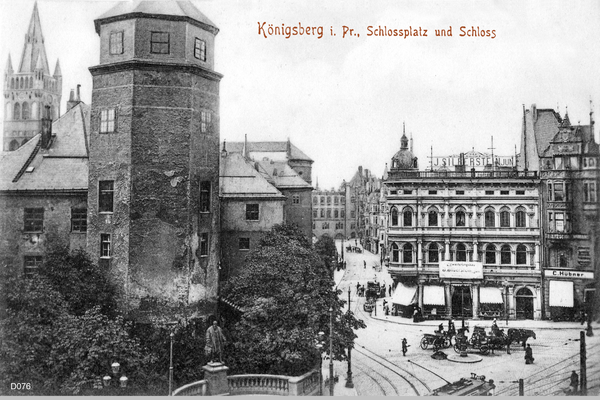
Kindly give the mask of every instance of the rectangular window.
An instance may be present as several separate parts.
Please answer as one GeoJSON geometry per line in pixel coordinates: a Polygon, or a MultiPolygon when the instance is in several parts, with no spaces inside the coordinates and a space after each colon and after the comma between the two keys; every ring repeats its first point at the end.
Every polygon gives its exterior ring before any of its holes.
{"type": "Polygon", "coordinates": [[[210,212],[210,207],[211,187],[211,182],[209,181],[202,181],[200,184],[200,212],[210,212]]]}
{"type": "Polygon", "coordinates": [[[428,193],[430,195],[435,195],[437,194],[437,190],[429,190],[428,193]]]}
{"type": "Polygon", "coordinates": [[[87,209],[83,208],[71,208],[71,232],[87,232],[87,209]]]}
{"type": "Polygon", "coordinates": [[[206,61],[206,43],[205,41],[198,38],[195,38],[194,49],[194,57],[202,61],[206,61]]]}
{"type": "Polygon", "coordinates": [[[112,253],[111,252],[111,235],[109,234],[101,234],[100,237],[100,257],[103,258],[110,258],[112,253]]]}
{"type": "Polygon", "coordinates": [[[345,210],[341,210],[341,218],[345,218],[345,210]]]}
{"type": "Polygon", "coordinates": [[[325,211],[326,210],[322,209],[320,211],[320,217],[323,218],[325,217],[325,211]]]}
{"type": "Polygon", "coordinates": [[[408,195],[412,194],[413,191],[411,190],[403,190],[403,194],[408,195]]]}
{"type": "Polygon", "coordinates": [[[329,223],[327,222],[323,222],[322,225],[322,229],[329,229],[329,223]]]}
{"type": "Polygon", "coordinates": [[[494,195],[495,193],[495,191],[491,190],[486,190],[485,193],[485,195],[494,195]]]}
{"type": "Polygon", "coordinates": [[[525,191],[523,190],[516,190],[516,195],[525,195],[525,191]]]}
{"type": "Polygon", "coordinates": [[[596,203],[597,199],[597,195],[596,182],[585,182],[583,183],[584,195],[584,202],[589,203],[596,203]]]}
{"type": "Polygon", "coordinates": [[[327,218],[331,218],[331,211],[329,208],[326,213],[327,214],[327,218]]]}
{"type": "Polygon", "coordinates": [[[205,233],[201,233],[200,242],[199,252],[201,257],[206,256],[208,256],[208,239],[209,241],[208,233],[204,232],[205,233]]]}
{"type": "Polygon", "coordinates": [[[300,204],[300,199],[299,195],[293,195],[292,198],[292,203],[295,204],[300,204]]]}
{"type": "Polygon", "coordinates": [[[565,230],[564,218],[564,214],[562,213],[560,213],[556,212],[554,218],[555,216],[555,223],[556,231],[559,232],[564,232],[565,230]]]}
{"type": "Polygon", "coordinates": [[[119,54],[123,54],[123,36],[124,32],[123,31],[120,31],[116,32],[111,32],[109,40],[110,54],[113,55],[119,54]]]}
{"type": "Polygon", "coordinates": [[[341,197],[341,204],[345,204],[346,202],[346,201],[345,197],[341,197]]]}
{"type": "Polygon", "coordinates": [[[31,277],[37,272],[38,268],[42,265],[43,261],[43,256],[39,256],[35,255],[37,256],[24,256],[24,276],[27,277],[31,277]]]}
{"type": "Polygon", "coordinates": [[[355,198],[353,195],[351,198],[351,203],[355,203],[355,198]]]}
{"type": "Polygon", "coordinates": [[[250,238],[246,238],[242,237],[243,238],[239,238],[239,242],[238,249],[241,250],[250,250],[250,238]]]}
{"type": "Polygon", "coordinates": [[[318,216],[318,210],[314,209],[313,210],[313,218],[317,218],[318,216]]]}
{"type": "Polygon", "coordinates": [[[115,132],[115,108],[110,108],[112,109],[107,109],[101,110],[100,129],[100,133],[111,133],[115,132]]]}
{"type": "Polygon", "coordinates": [[[356,216],[356,215],[355,211],[351,211],[351,218],[355,218],[356,216]]]}
{"type": "Polygon", "coordinates": [[[507,190],[501,190],[500,193],[502,195],[509,195],[509,191],[507,190]]]}
{"type": "Polygon", "coordinates": [[[330,205],[331,203],[331,197],[328,196],[327,199],[327,204],[330,205]]]}
{"type": "Polygon", "coordinates": [[[554,201],[564,201],[564,183],[560,182],[561,183],[557,182],[558,183],[554,183],[554,201]]]}
{"type": "Polygon", "coordinates": [[[42,232],[43,230],[44,212],[44,208],[24,208],[24,232],[42,232]]]}
{"type": "Polygon", "coordinates": [[[464,193],[464,190],[456,190],[456,195],[464,195],[465,191],[464,193]]]}
{"type": "Polygon", "coordinates": [[[334,204],[337,205],[338,203],[338,197],[336,196],[334,196],[334,204]]]}
{"type": "Polygon", "coordinates": [[[212,113],[208,111],[201,111],[201,132],[203,133],[207,133],[211,124],[212,118],[212,113]]]}
{"type": "Polygon", "coordinates": [[[563,169],[563,158],[559,156],[560,157],[554,157],[554,169],[561,170],[559,169],[563,169]]]}
{"type": "Polygon", "coordinates": [[[112,213],[113,211],[114,185],[114,181],[110,180],[111,181],[99,181],[99,194],[98,198],[99,200],[99,212],[108,212],[112,213]]]}
{"type": "Polygon", "coordinates": [[[246,220],[253,221],[258,221],[259,219],[259,204],[246,204],[246,220]]]}
{"type": "Polygon", "coordinates": [[[170,38],[169,33],[165,32],[151,32],[151,53],[158,54],[170,54],[170,38]]]}

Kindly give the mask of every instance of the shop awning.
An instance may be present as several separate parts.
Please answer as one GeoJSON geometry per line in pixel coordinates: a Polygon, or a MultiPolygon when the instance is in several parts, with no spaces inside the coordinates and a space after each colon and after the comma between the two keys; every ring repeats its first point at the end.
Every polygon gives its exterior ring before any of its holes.
{"type": "Polygon", "coordinates": [[[440,286],[424,286],[423,299],[423,304],[430,305],[439,305],[444,306],[446,305],[444,291],[444,287],[440,286]]]}
{"type": "Polygon", "coordinates": [[[416,302],[416,295],[417,287],[407,287],[399,283],[398,283],[394,293],[391,300],[391,304],[397,304],[407,306],[416,302]]]}
{"type": "Polygon", "coordinates": [[[480,303],[489,304],[503,304],[502,295],[499,288],[495,287],[481,287],[480,290],[480,300],[479,298],[480,303]]]}
{"type": "Polygon", "coordinates": [[[574,307],[573,286],[573,281],[553,281],[552,279],[549,283],[549,306],[554,307],[574,307]]]}

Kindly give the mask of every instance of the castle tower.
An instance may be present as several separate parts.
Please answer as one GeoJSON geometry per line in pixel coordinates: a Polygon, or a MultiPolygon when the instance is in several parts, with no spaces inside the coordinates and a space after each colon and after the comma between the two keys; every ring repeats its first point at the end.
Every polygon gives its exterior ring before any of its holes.
{"type": "Polygon", "coordinates": [[[127,310],[146,310],[152,315],[172,318],[185,305],[188,315],[214,313],[218,286],[219,242],[219,210],[218,197],[219,165],[219,83],[222,76],[214,71],[215,36],[219,29],[189,1],[139,1],[119,3],[94,22],[100,38],[100,64],[90,68],[93,79],[89,158],[88,224],[88,252],[98,256],[100,263],[110,269],[122,290],[127,310]]]}
{"type": "Polygon", "coordinates": [[[26,37],[21,58],[17,71],[13,70],[12,61],[9,54],[4,76],[4,111],[3,151],[14,151],[41,131],[43,114],[46,106],[50,107],[51,116],[54,121],[60,114],[60,105],[62,89],[62,78],[58,61],[53,75],[50,74],[44,43],[37,3],[35,3],[26,37]]]}

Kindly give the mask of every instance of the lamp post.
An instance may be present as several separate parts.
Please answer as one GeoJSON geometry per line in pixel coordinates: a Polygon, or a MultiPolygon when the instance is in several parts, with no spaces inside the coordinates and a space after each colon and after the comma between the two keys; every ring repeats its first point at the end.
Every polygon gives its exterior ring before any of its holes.
{"type": "Polygon", "coordinates": [[[103,381],[102,387],[106,388],[110,388],[113,384],[118,386],[118,387],[123,389],[127,387],[128,379],[125,375],[121,375],[117,382],[116,378],[119,373],[120,369],[120,364],[117,362],[113,362],[111,365],[111,372],[103,377],[102,381],[103,381]],[[112,375],[116,379],[113,381],[112,375]]]}
{"type": "Polygon", "coordinates": [[[316,345],[315,345],[319,352],[319,361],[320,359],[319,368],[319,396],[322,396],[323,392],[322,393],[323,386],[322,365],[322,349],[324,346],[324,332],[320,331],[318,334],[318,337],[316,345]]]}
{"type": "Polygon", "coordinates": [[[170,356],[169,377],[169,396],[173,395],[172,394],[173,374],[173,342],[174,334],[172,331],[170,334],[170,356]]]}
{"type": "Polygon", "coordinates": [[[505,291],[504,311],[505,317],[506,325],[508,328],[509,311],[508,311],[509,291],[509,285],[508,280],[504,279],[503,284],[505,291]]]}
{"type": "Polygon", "coordinates": [[[330,316],[330,321],[329,344],[329,353],[330,358],[329,369],[329,382],[330,396],[334,395],[333,390],[334,392],[333,370],[333,353],[332,349],[333,329],[333,308],[331,307],[329,308],[330,316]]]}
{"type": "MultiPolygon", "coordinates": [[[[351,360],[351,353],[352,347],[350,343],[348,346],[348,364],[347,379],[345,387],[349,388],[353,388],[354,387],[352,379],[351,360]]],[[[351,290],[349,286],[348,291],[348,311],[347,313],[349,319],[350,317],[350,298],[351,290]]]]}

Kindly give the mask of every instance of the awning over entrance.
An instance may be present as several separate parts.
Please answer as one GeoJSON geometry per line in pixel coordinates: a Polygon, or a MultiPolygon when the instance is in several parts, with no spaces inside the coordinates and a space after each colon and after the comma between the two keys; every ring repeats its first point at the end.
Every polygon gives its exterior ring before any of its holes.
{"type": "Polygon", "coordinates": [[[407,287],[399,283],[398,284],[392,297],[391,302],[393,304],[397,304],[407,306],[416,302],[416,293],[417,287],[407,287]]]}
{"type": "Polygon", "coordinates": [[[574,286],[572,281],[554,281],[550,280],[549,283],[549,305],[552,307],[574,307],[573,286],[574,286]]]}
{"type": "Polygon", "coordinates": [[[480,303],[489,304],[503,304],[502,296],[499,288],[493,287],[480,287],[480,303]]]}
{"type": "Polygon", "coordinates": [[[430,305],[440,305],[444,306],[446,305],[444,293],[444,287],[440,286],[423,286],[424,291],[423,294],[423,304],[430,305]]]}

